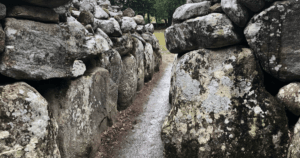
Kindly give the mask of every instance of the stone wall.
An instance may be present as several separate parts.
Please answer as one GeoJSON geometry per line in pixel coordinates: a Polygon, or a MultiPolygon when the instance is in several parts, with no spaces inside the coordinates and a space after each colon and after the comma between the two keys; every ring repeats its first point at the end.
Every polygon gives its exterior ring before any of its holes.
{"type": "Polygon", "coordinates": [[[170,93],[170,101],[172,108],[163,125],[161,137],[164,143],[165,157],[170,158],[193,158],[247,157],[251,158],[255,157],[266,158],[288,157],[295,158],[300,156],[299,121],[300,112],[299,93],[300,69],[298,65],[300,32],[299,18],[300,12],[300,2],[296,0],[282,1],[257,0],[253,1],[247,0],[187,0],[187,3],[176,9],[173,15],[173,23],[165,32],[167,48],[173,53],[178,54],[177,58],[173,65],[170,93]]]}
{"type": "Polygon", "coordinates": [[[159,70],[161,58],[158,41],[153,34],[154,30],[152,24],[145,25],[143,17],[135,14],[133,10],[129,8],[123,11],[117,6],[112,6],[108,0],[15,0],[0,2],[0,89],[1,93],[0,100],[0,158],[31,158],[36,157],[61,158],[82,158],[94,157],[98,150],[101,143],[99,135],[115,122],[119,110],[126,109],[133,101],[137,92],[142,89],[145,81],[151,80],[153,73],[159,70]]]}

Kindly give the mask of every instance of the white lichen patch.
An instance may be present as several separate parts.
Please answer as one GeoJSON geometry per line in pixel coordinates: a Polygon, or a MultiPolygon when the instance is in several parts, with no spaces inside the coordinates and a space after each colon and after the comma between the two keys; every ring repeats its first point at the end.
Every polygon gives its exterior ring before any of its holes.
{"type": "Polygon", "coordinates": [[[0,131],[0,139],[4,139],[9,137],[10,133],[7,131],[0,131]]]}
{"type": "Polygon", "coordinates": [[[283,66],[279,64],[280,65],[278,65],[275,67],[273,68],[277,71],[279,71],[279,69],[283,66]]]}
{"type": "Polygon", "coordinates": [[[71,69],[72,75],[73,77],[77,77],[83,75],[86,70],[86,67],[84,63],[82,62],[84,61],[79,60],[75,60],[73,63],[73,65],[71,69]]]}

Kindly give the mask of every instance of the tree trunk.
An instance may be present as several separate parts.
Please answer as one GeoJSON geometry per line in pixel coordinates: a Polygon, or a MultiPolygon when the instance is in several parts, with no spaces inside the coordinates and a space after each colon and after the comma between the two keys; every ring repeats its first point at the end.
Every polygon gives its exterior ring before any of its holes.
{"type": "Polygon", "coordinates": [[[167,19],[164,19],[165,23],[165,27],[166,25],[167,27],[168,23],[167,19]]]}
{"type": "Polygon", "coordinates": [[[150,19],[150,15],[151,14],[147,13],[148,21],[148,23],[151,23],[150,19]]]}

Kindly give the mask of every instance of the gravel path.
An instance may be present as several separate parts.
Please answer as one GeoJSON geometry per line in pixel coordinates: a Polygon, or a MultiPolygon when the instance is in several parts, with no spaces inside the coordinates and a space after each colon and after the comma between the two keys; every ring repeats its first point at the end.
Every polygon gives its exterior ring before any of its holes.
{"type": "Polygon", "coordinates": [[[169,98],[169,92],[171,73],[172,64],[169,64],[164,73],[161,79],[158,83],[149,97],[148,103],[144,105],[144,110],[142,114],[137,117],[137,123],[128,135],[124,140],[121,146],[122,146],[118,154],[118,158],[163,158],[163,144],[161,140],[161,130],[164,120],[168,114],[170,109],[169,98]]]}

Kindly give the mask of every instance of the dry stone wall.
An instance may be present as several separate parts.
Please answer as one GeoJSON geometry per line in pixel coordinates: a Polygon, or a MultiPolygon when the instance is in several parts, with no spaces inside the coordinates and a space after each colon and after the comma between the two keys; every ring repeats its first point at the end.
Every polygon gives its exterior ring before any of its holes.
{"type": "Polygon", "coordinates": [[[244,157],[276,158],[283,157],[295,158],[300,156],[299,147],[300,142],[299,135],[299,118],[300,114],[299,87],[299,68],[298,64],[300,31],[299,19],[300,1],[296,0],[283,1],[247,0],[223,0],[217,1],[187,0],[187,4],[181,6],[173,13],[173,23],[165,32],[167,47],[169,51],[178,55],[173,65],[169,100],[173,107],[163,125],[161,137],[164,143],[164,153],[166,158],[197,158],[244,157]],[[273,84],[273,88],[265,87],[273,84]],[[272,83],[281,83],[277,85],[272,83]]]}
{"type": "Polygon", "coordinates": [[[146,28],[143,16],[138,15],[130,8],[123,11],[119,6],[112,6],[108,0],[14,0],[12,1],[0,1],[0,92],[0,158],[86,158],[95,156],[101,143],[99,135],[116,122],[116,117],[119,111],[127,108],[133,101],[137,92],[143,88],[144,82],[150,80],[155,70],[159,69],[161,58],[158,41],[153,34],[153,25],[149,23],[146,28]],[[147,65],[151,65],[151,73],[147,73],[147,65]],[[138,31],[141,26],[143,31],[138,31]]]}

